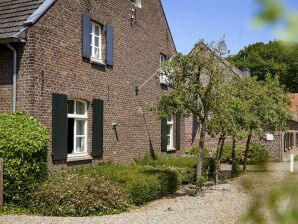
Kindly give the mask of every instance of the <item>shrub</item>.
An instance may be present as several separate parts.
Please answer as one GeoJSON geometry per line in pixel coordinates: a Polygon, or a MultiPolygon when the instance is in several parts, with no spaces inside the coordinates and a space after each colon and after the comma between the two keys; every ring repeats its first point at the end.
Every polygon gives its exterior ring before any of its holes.
{"type": "MultiPolygon", "coordinates": [[[[197,156],[198,154],[198,146],[193,146],[189,148],[188,147],[185,151],[185,154],[197,156]]],[[[204,149],[203,147],[203,158],[208,157],[210,155],[210,151],[205,147],[204,149]]]]}
{"type": "MultiPolygon", "coordinates": [[[[179,184],[184,184],[195,183],[196,177],[197,156],[183,156],[171,157],[159,156],[155,159],[153,159],[149,156],[147,156],[142,160],[141,160],[136,163],[143,165],[147,165],[155,167],[160,167],[171,170],[177,173],[179,184]]],[[[215,169],[215,162],[213,158],[205,156],[203,159],[203,170],[204,180],[205,180],[212,176],[215,169]]]]}
{"type": "Polygon", "coordinates": [[[96,167],[96,172],[107,179],[111,181],[119,184],[129,192],[130,198],[130,203],[140,205],[152,200],[160,198],[164,196],[172,194],[176,191],[179,184],[177,178],[177,174],[172,170],[160,167],[156,167],[133,165],[121,165],[107,164],[103,164],[96,167]]]}
{"type": "Polygon", "coordinates": [[[242,171],[239,165],[238,161],[237,160],[234,166],[232,166],[231,175],[232,178],[236,177],[240,175],[242,171]]]}
{"type": "Polygon", "coordinates": [[[145,156],[144,159],[137,161],[137,164],[141,165],[160,166],[171,166],[180,167],[195,168],[196,166],[197,158],[193,156],[175,156],[171,157],[163,156],[157,156],[156,159],[153,159],[149,156],[145,156]]]}
{"type": "Polygon", "coordinates": [[[39,213],[49,216],[79,216],[96,215],[115,214],[128,209],[128,195],[126,191],[97,175],[86,176],[69,172],[54,175],[38,189],[34,196],[34,209],[39,213]]]}
{"type": "Polygon", "coordinates": [[[26,205],[30,198],[30,192],[33,192],[39,184],[47,178],[47,157],[48,135],[46,128],[42,125],[34,118],[22,112],[17,112],[19,113],[11,114],[5,113],[0,115],[0,158],[3,158],[4,162],[4,198],[6,202],[21,205],[26,205]]]}
{"type": "Polygon", "coordinates": [[[183,157],[171,157],[159,156],[158,155],[156,159],[153,159],[149,156],[145,156],[144,159],[137,161],[137,164],[141,165],[145,165],[155,167],[171,170],[177,174],[179,185],[184,184],[193,183],[195,180],[196,157],[191,156],[183,157]]]}
{"type": "Polygon", "coordinates": [[[212,157],[207,157],[203,159],[203,171],[204,175],[206,178],[211,177],[213,177],[213,175],[215,171],[216,164],[215,163],[215,159],[212,157]]]}
{"type": "MultiPolygon", "coordinates": [[[[258,143],[251,143],[249,148],[247,160],[247,164],[256,164],[263,163],[267,160],[269,155],[267,149],[262,145],[258,143]]],[[[231,163],[232,159],[232,145],[225,145],[222,156],[221,161],[221,162],[226,163],[231,163]]],[[[236,148],[236,162],[239,164],[243,164],[244,158],[245,147],[242,145],[238,145],[236,148]]]]}
{"type": "Polygon", "coordinates": [[[266,162],[269,156],[269,154],[266,148],[262,145],[258,143],[252,143],[250,146],[248,153],[247,162],[247,164],[258,164],[266,162]]]}
{"type": "Polygon", "coordinates": [[[294,159],[296,161],[298,161],[298,155],[296,155],[294,159]]]}
{"type": "Polygon", "coordinates": [[[177,190],[178,183],[177,178],[177,174],[172,171],[164,169],[147,169],[143,171],[143,175],[139,176],[139,178],[132,179],[126,183],[125,187],[130,193],[131,197],[131,201],[133,204],[140,205],[146,202],[163,197],[164,196],[172,194],[177,190]]]}
{"type": "MultiPolygon", "coordinates": [[[[224,163],[231,163],[232,161],[232,145],[225,145],[222,153],[221,162],[224,163]]],[[[242,163],[244,156],[244,152],[245,148],[243,146],[239,145],[237,145],[236,148],[236,162],[241,163],[242,163]]]]}

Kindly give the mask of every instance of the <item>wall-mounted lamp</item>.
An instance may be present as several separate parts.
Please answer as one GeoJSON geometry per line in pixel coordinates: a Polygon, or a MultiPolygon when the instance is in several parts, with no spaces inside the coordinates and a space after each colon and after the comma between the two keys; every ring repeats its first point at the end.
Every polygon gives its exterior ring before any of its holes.
{"type": "Polygon", "coordinates": [[[118,126],[120,126],[120,124],[116,123],[112,123],[112,127],[115,128],[118,126]]]}
{"type": "Polygon", "coordinates": [[[119,139],[116,127],[120,125],[121,124],[116,123],[112,123],[112,126],[115,133],[116,139],[118,142],[119,140],[119,139]]]}

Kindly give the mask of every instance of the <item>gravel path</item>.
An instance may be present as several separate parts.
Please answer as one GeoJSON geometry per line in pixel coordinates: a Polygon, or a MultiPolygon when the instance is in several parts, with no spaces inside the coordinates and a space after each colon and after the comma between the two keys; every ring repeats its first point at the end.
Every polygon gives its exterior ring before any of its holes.
{"type": "Polygon", "coordinates": [[[191,224],[201,224],[210,223],[214,224],[229,223],[237,223],[248,207],[251,196],[241,187],[240,183],[243,178],[253,180],[258,186],[261,193],[275,182],[281,182],[288,169],[288,163],[273,163],[268,166],[269,173],[257,172],[252,172],[242,177],[224,184],[207,188],[204,193],[196,197],[188,195],[181,194],[171,198],[166,198],[152,202],[146,206],[136,209],[130,212],[117,215],[97,217],[73,218],[26,216],[4,216],[0,217],[0,224],[60,224],[135,224],[178,224],[182,223],[191,224]]]}
{"type": "Polygon", "coordinates": [[[41,217],[15,216],[6,216],[0,217],[0,224],[6,224],[12,223],[19,224],[57,224],[61,223],[66,224],[88,224],[107,223],[120,224],[147,223],[154,224],[185,223],[189,224],[208,223],[234,223],[245,210],[247,203],[247,196],[241,192],[237,181],[233,181],[228,183],[209,188],[205,191],[203,195],[197,196],[177,196],[173,198],[168,198],[156,201],[144,207],[132,211],[132,212],[109,216],[98,217],[76,218],[41,217]]]}

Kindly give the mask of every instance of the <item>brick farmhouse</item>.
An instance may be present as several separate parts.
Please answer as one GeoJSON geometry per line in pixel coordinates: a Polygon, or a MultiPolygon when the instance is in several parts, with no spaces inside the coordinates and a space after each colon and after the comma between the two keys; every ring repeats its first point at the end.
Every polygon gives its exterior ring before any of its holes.
{"type": "Polygon", "coordinates": [[[179,116],[161,120],[148,109],[148,105],[156,105],[160,96],[168,91],[167,86],[161,84],[159,79],[154,75],[160,67],[160,63],[176,53],[174,42],[160,0],[143,1],[117,0],[0,0],[0,112],[24,111],[34,116],[48,128],[51,141],[48,153],[49,168],[55,170],[78,164],[93,164],[103,161],[111,161],[121,163],[129,163],[151,152],[167,154],[179,154],[183,145],[184,124],[179,116]]]}
{"type": "MultiPolygon", "coordinates": [[[[119,163],[129,163],[150,153],[177,155],[183,153],[183,149],[197,144],[199,124],[196,117],[183,118],[174,115],[168,119],[158,119],[156,115],[148,109],[151,105],[156,105],[161,95],[169,91],[163,80],[156,79],[156,73],[160,67],[160,63],[176,53],[175,45],[160,0],[143,1],[138,0],[0,0],[0,113],[7,112],[24,111],[34,116],[48,128],[51,141],[48,152],[49,169],[54,170],[80,164],[94,164],[104,161],[111,161],[119,163]]],[[[254,140],[261,141],[276,158],[282,160],[290,149],[295,149],[298,142],[298,120],[294,117],[289,123],[290,132],[267,134],[263,138],[254,140]]],[[[227,66],[229,70],[227,77],[243,74],[225,61],[219,61],[223,66],[227,66]]],[[[216,149],[217,139],[207,136],[206,147],[212,150],[216,149]]]]}

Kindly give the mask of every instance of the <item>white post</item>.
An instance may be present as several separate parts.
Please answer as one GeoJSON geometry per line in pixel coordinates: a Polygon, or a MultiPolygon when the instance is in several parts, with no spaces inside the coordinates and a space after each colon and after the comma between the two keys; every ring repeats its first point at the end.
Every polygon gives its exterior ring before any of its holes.
{"type": "Polygon", "coordinates": [[[290,172],[293,173],[294,171],[294,156],[295,155],[291,154],[291,158],[290,167],[290,172]]]}

